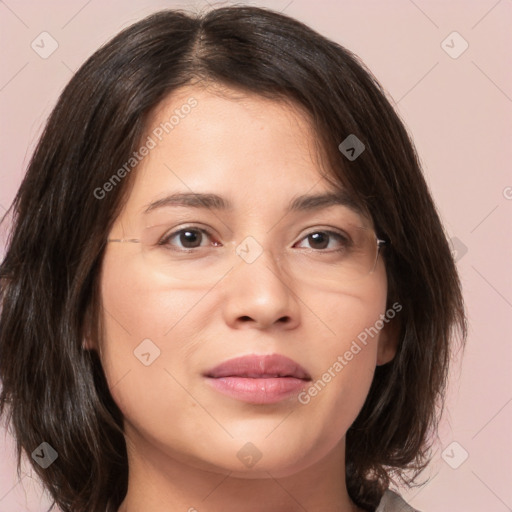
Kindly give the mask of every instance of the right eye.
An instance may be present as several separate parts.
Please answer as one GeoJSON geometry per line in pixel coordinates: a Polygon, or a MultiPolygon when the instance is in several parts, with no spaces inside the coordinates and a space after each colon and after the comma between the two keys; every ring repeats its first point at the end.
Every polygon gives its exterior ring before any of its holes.
{"type": "MultiPolygon", "coordinates": [[[[201,243],[211,237],[213,236],[206,229],[194,227],[185,227],[164,236],[157,244],[161,245],[173,250],[189,252],[207,246],[201,243]]],[[[219,246],[220,242],[213,242],[211,246],[219,246]]]]}

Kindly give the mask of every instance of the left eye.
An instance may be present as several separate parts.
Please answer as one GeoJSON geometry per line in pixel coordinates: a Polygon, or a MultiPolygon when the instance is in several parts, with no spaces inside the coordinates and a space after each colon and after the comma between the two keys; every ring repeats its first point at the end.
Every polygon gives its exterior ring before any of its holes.
{"type": "Polygon", "coordinates": [[[313,245],[312,249],[316,250],[320,250],[333,247],[329,247],[330,242],[334,239],[337,240],[340,246],[339,249],[346,248],[349,244],[349,239],[341,234],[331,231],[316,231],[307,235],[303,240],[313,245]]]}

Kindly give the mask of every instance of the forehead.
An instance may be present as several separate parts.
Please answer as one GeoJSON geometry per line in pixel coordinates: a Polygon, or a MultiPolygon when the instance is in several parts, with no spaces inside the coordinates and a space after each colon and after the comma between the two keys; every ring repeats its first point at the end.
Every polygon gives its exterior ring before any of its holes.
{"type": "MultiPolygon", "coordinates": [[[[289,208],[294,197],[334,192],[333,186],[325,179],[327,171],[323,166],[316,133],[308,116],[304,110],[289,101],[268,99],[255,94],[217,87],[187,86],[176,91],[159,104],[150,117],[142,143],[152,147],[137,166],[134,178],[135,182],[128,200],[128,207],[140,214],[153,204],[173,194],[215,194],[226,198],[232,210],[245,209],[254,213],[279,206],[289,208]]],[[[344,197],[346,204],[348,196],[345,192],[344,197]]]]}
{"type": "Polygon", "coordinates": [[[195,174],[202,174],[213,168],[217,170],[232,170],[241,176],[246,172],[255,177],[273,165],[275,174],[286,172],[288,176],[298,178],[299,171],[318,171],[316,142],[316,135],[306,112],[288,100],[272,100],[253,94],[214,85],[207,87],[198,85],[180,88],[158,105],[146,126],[147,135],[153,138],[157,145],[141,165],[143,169],[154,170],[161,163],[201,163],[201,167],[195,169],[195,174]]]}

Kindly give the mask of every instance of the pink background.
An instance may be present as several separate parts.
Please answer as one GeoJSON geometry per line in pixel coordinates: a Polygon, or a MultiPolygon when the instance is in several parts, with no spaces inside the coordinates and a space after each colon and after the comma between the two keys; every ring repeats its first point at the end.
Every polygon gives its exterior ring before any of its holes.
{"type": "MultiPolygon", "coordinates": [[[[439,0],[337,1],[278,0],[251,4],[274,8],[299,19],[358,54],[385,87],[413,137],[449,237],[455,237],[470,324],[469,339],[464,359],[456,358],[452,368],[449,398],[436,452],[428,473],[432,479],[422,487],[400,491],[413,506],[425,512],[490,510],[497,512],[512,510],[512,319],[512,174],[509,167],[512,160],[512,68],[510,64],[512,0],[444,1],[439,0]],[[457,59],[449,56],[463,47],[463,41],[455,36],[442,43],[455,30],[470,46],[457,59]],[[469,457],[455,470],[462,460],[466,451],[469,457]]],[[[64,86],[86,58],[122,28],[159,9],[176,7],[197,10],[209,7],[206,1],[188,2],[137,0],[115,0],[107,2],[50,0],[44,2],[8,0],[0,3],[0,130],[0,214],[5,211],[13,199],[45,121],[64,86]],[[52,55],[43,60],[31,47],[31,43],[46,30],[60,45],[52,55]]],[[[11,440],[8,435],[0,435],[0,512],[42,512],[48,502],[27,466],[20,481],[16,475],[11,440]]]]}

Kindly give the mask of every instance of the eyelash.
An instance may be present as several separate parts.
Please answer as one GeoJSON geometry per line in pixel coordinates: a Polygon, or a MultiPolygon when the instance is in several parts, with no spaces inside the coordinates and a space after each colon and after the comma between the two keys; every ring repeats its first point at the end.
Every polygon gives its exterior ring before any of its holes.
{"type": "MultiPolygon", "coordinates": [[[[159,246],[165,246],[171,250],[184,253],[191,253],[196,251],[202,247],[176,249],[172,247],[169,241],[184,232],[188,231],[195,232],[199,232],[206,235],[207,237],[212,238],[211,233],[206,229],[193,226],[187,226],[163,236],[162,238],[158,243],[159,246]]],[[[306,234],[300,241],[302,241],[314,234],[320,233],[328,235],[330,237],[334,237],[341,241],[344,247],[337,249],[315,249],[311,248],[310,250],[319,253],[327,253],[340,252],[346,250],[348,246],[350,246],[351,242],[350,238],[346,235],[337,232],[332,230],[324,229],[317,229],[306,234]]]]}

